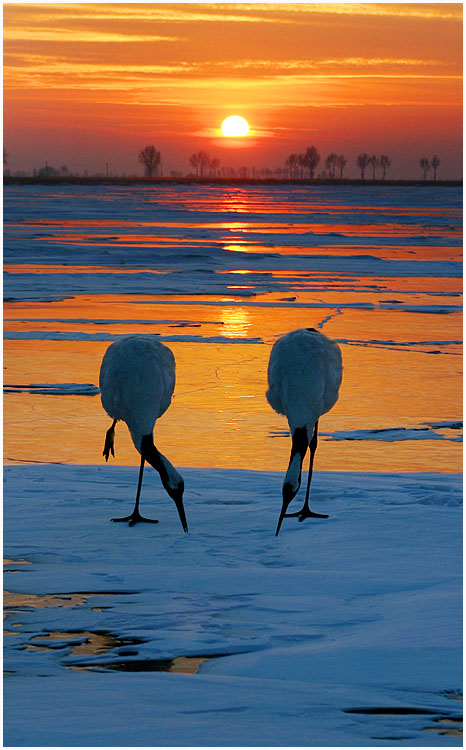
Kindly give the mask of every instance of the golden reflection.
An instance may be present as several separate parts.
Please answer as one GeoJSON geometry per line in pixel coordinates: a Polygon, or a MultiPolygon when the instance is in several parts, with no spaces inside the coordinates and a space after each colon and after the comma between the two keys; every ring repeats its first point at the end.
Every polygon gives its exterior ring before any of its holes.
{"type": "Polygon", "coordinates": [[[24,559],[14,559],[4,558],[3,560],[3,564],[6,565],[28,565],[33,564],[29,561],[24,559]]]}
{"type": "Polygon", "coordinates": [[[73,641],[69,645],[71,656],[80,655],[97,655],[106,653],[111,649],[123,646],[126,642],[108,633],[95,633],[87,631],[67,631],[63,632],[57,631],[43,634],[32,637],[26,647],[28,650],[47,651],[52,651],[54,647],[52,642],[59,641],[73,641]],[[34,643],[38,641],[41,645],[34,643]],[[46,645],[51,642],[50,646],[46,645]]]}
{"type": "MultiPolygon", "coordinates": [[[[225,337],[247,337],[250,326],[250,314],[245,308],[229,307],[221,310],[220,318],[223,324],[222,332],[225,337]]],[[[247,288],[245,287],[230,287],[233,288],[247,288]]]]}
{"type": "MultiPolygon", "coordinates": [[[[122,333],[156,331],[167,337],[184,330],[171,327],[173,320],[203,321],[195,333],[228,337],[259,337],[264,343],[251,344],[201,343],[186,341],[167,341],[177,361],[177,381],[173,402],[167,413],[156,423],[156,443],[176,466],[243,468],[262,470],[286,469],[290,439],[269,437],[287,428],[286,422],[272,411],[265,400],[267,363],[273,341],[286,331],[301,327],[314,327],[327,318],[322,330],[330,337],[353,342],[342,346],[345,367],[339,403],[322,421],[321,432],[417,426],[421,423],[460,419],[461,359],[459,345],[427,345],[424,350],[442,350],[442,355],[411,351],[416,347],[397,346],[397,342],[460,341],[462,336],[461,313],[437,315],[379,309],[378,303],[395,299],[418,304],[459,304],[459,297],[425,295],[422,290],[456,294],[461,291],[461,280],[448,278],[346,279],[336,277],[333,283],[351,286],[345,293],[345,303],[373,302],[374,309],[344,308],[337,314],[340,297],[323,274],[325,289],[297,292],[297,303],[282,302],[284,292],[275,292],[260,299],[281,307],[264,307],[238,300],[210,296],[205,302],[198,297],[139,297],[136,305],[132,295],[89,295],[52,302],[18,302],[5,305],[7,318],[78,319],[74,330],[122,333]],[[132,320],[132,326],[121,323],[109,328],[104,319],[132,320]],[[137,325],[138,319],[166,321],[156,326],[137,325]],[[326,307],[299,307],[299,303],[325,303],[326,307]],[[402,292],[415,288],[420,292],[415,296],[402,292]],[[78,323],[95,318],[103,323],[78,323]],[[388,344],[371,343],[383,340],[388,344]]],[[[8,393],[4,399],[4,449],[7,462],[62,462],[103,465],[102,444],[109,422],[97,396],[55,395],[8,393]]],[[[447,440],[423,440],[396,442],[327,440],[323,436],[316,455],[316,469],[371,471],[461,471],[461,444],[447,440]]],[[[4,340],[4,381],[11,384],[46,383],[97,383],[100,363],[109,341],[4,340]]],[[[131,465],[137,473],[137,456],[125,425],[117,425],[115,466],[131,465]]],[[[53,327],[58,331],[68,331],[73,323],[44,323],[37,320],[35,328],[53,327]]],[[[155,495],[161,487],[154,471],[150,482],[155,495]]],[[[314,274],[308,279],[315,290],[321,276],[314,274]]]]}
{"type": "Polygon", "coordinates": [[[111,670],[129,672],[167,672],[187,674],[196,674],[204,662],[223,655],[196,656],[182,656],[171,659],[126,659],[114,662],[101,662],[88,664],[82,663],[68,664],[64,665],[71,670],[78,671],[111,670]]]}
{"type": "MultiPolygon", "coordinates": [[[[68,593],[63,593],[39,595],[3,590],[3,618],[5,619],[16,614],[20,611],[31,609],[41,609],[51,607],[72,607],[85,605],[90,598],[99,597],[110,597],[117,596],[122,594],[104,592],[68,593]]],[[[20,627],[22,624],[12,624],[12,627],[20,627]]]]}
{"type": "Polygon", "coordinates": [[[82,605],[86,602],[89,595],[77,594],[53,594],[39,595],[14,592],[5,590],[3,593],[4,611],[4,618],[16,613],[18,609],[32,608],[61,607],[72,607],[82,605]]]}

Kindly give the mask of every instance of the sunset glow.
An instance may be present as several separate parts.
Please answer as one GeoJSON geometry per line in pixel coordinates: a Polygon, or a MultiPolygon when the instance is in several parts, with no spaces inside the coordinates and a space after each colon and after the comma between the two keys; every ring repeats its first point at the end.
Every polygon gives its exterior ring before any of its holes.
{"type": "Polygon", "coordinates": [[[152,142],[161,153],[164,175],[173,170],[188,171],[190,156],[202,149],[223,166],[283,168],[286,158],[314,144],[323,157],[333,151],[346,154],[348,176],[357,176],[356,157],[361,151],[390,154],[392,178],[419,176],[419,157],[440,154],[442,178],[461,177],[462,95],[462,4],[447,3],[395,4],[366,3],[172,4],[13,3],[4,5],[4,121],[8,168],[13,172],[51,165],[80,173],[141,174],[136,155],[144,145],[152,142]],[[232,112],[239,112],[254,125],[254,138],[219,137],[219,124],[232,112]],[[234,140],[249,149],[231,147],[234,140]]]}

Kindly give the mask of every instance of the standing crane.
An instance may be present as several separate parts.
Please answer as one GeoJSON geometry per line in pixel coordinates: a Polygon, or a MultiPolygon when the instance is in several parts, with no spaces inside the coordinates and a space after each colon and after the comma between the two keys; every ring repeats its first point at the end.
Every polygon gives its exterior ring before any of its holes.
{"type": "Polygon", "coordinates": [[[170,349],[153,336],[141,335],[124,336],[110,345],[102,360],[99,383],[103,408],[114,421],[107,432],[103,454],[107,462],[110,454],[114,455],[115,424],[120,420],[126,422],[134,444],[141,456],[140,469],[135,506],[131,515],[121,518],[113,518],[112,521],[129,521],[130,527],[138,522],[155,523],[159,521],[143,517],[138,510],[145,461],[158,471],[164,488],[175,503],[183,529],[188,531],[183,502],[184,481],[180,474],[165,456],[160,453],[154,445],[153,432],[155,422],[169,407],[175,384],[175,359],[170,349]]]}
{"type": "Polygon", "coordinates": [[[279,338],[272,348],[268,366],[268,390],[265,396],[272,408],[278,413],[286,416],[290,427],[292,442],[290,460],[282,488],[282,507],[276,531],[277,537],[284,517],[298,516],[300,521],[309,518],[327,518],[328,516],[310,511],[309,496],[314,457],[317,446],[318,426],[318,419],[333,407],[338,399],[338,393],[342,377],[342,360],[339,346],[314,328],[306,328],[292,331],[279,338]],[[299,491],[301,480],[302,464],[309,446],[310,458],[306,497],[302,509],[295,513],[286,514],[288,506],[299,491]]]}

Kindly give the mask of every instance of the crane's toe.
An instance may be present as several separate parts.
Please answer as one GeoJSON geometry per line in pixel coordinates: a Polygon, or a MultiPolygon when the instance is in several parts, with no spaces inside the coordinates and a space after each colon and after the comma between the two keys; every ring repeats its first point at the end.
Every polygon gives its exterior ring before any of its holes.
{"type": "Polygon", "coordinates": [[[309,508],[305,507],[300,510],[300,511],[288,514],[285,514],[285,517],[299,517],[299,521],[301,522],[308,518],[326,518],[330,517],[326,514],[322,514],[316,513],[312,511],[309,508]]]}
{"type": "Polygon", "coordinates": [[[304,521],[307,518],[320,518],[324,519],[330,517],[326,514],[322,514],[316,513],[312,511],[307,508],[304,508],[300,514],[299,521],[300,522],[304,521]]]}
{"type": "Polygon", "coordinates": [[[133,526],[134,524],[139,522],[154,523],[154,524],[160,521],[153,519],[149,519],[143,516],[137,511],[126,517],[114,518],[110,519],[114,522],[129,522],[129,526],[133,526]]]}

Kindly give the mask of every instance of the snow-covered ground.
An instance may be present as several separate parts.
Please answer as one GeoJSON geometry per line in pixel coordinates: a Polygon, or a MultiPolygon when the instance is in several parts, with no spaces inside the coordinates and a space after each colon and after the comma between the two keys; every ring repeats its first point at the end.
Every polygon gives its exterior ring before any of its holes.
{"type": "Polygon", "coordinates": [[[5,556],[10,560],[5,577],[7,591],[33,595],[7,598],[5,649],[5,745],[280,746],[460,745],[461,635],[461,483],[459,475],[320,472],[315,473],[313,508],[329,514],[328,520],[299,523],[296,518],[285,519],[279,538],[273,536],[281,504],[281,473],[183,469],[189,535],[182,532],[175,509],[154,471],[146,471],[142,500],[142,511],[161,520],[157,526],[111,524],[110,517],[131,511],[137,467],[40,465],[5,468],[5,556]],[[205,657],[196,674],[165,671],[177,657],[205,657]]]}

